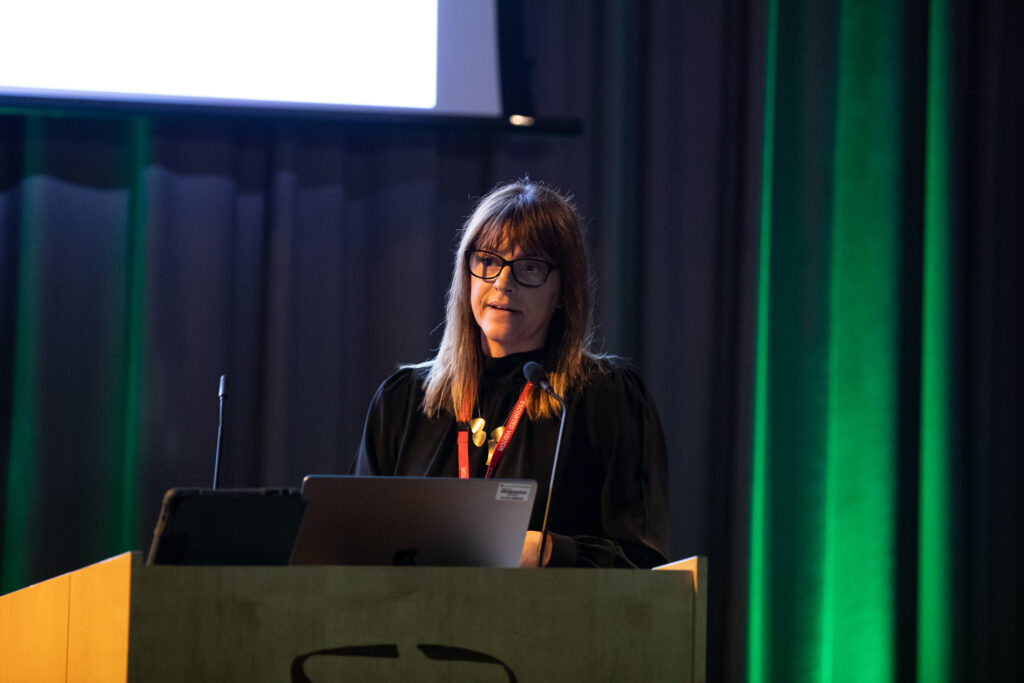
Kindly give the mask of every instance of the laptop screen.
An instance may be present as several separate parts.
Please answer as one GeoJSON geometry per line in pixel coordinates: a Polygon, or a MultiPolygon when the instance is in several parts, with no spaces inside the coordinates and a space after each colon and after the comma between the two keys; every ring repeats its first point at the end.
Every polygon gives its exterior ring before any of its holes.
{"type": "Polygon", "coordinates": [[[230,489],[174,488],[166,491],[146,564],[209,565],[285,565],[289,560],[306,504],[299,491],[292,489],[230,489]]]}

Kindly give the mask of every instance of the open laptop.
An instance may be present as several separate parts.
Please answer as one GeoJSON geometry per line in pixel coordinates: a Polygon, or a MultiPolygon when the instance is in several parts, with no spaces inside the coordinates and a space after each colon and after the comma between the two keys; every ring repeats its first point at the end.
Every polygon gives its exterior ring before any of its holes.
{"type": "Polygon", "coordinates": [[[286,565],[290,557],[306,505],[298,489],[232,489],[172,488],[165,493],[146,564],[207,565],[286,565]]]}
{"type": "Polygon", "coordinates": [[[518,567],[536,492],[536,482],[528,480],[465,479],[427,477],[366,477],[339,475],[308,475],[302,483],[302,495],[308,504],[291,559],[291,564],[477,566],[492,567],[518,567]]]}

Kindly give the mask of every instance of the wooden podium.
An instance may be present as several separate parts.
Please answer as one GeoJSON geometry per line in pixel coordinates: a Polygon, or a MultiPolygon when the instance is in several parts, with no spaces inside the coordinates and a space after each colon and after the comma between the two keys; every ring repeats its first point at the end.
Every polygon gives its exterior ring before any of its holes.
{"type": "Polygon", "coordinates": [[[231,567],[145,566],[139,553],[133,551],[0,597],[0,682],[66,681],[101,682],[218,681],[297,681],[382,680],[451,681],[658,680],[703,681],[705,669],[706,559],[695,557],[668,567],[682,571],[396,567],[231,567]]]}

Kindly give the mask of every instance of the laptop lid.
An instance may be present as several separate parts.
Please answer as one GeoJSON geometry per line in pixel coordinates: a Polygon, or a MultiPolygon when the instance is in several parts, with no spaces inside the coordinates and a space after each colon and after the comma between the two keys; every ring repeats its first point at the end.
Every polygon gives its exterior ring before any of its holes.
{"type": "Polygon", "coordinates": [[[291,564],[479,566],[492,567],[518,567],[536,492],[536,482],[528,480],[464,479],[427,477],[365,477],[341,475],[309,475],[303,480],[302,493],[308,505],[291,560],[291,564]]]}
{"type": "Polygon", "coordinates": [[[290,557],[306,505],[299,491],[295,489],[232,489],[172,488],[165,493],[146,564],[205,565],[286,565],[290,557]]]}

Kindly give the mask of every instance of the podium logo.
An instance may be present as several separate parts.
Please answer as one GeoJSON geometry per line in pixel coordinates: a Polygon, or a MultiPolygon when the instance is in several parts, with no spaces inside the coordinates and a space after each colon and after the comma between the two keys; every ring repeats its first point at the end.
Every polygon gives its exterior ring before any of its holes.
{"type": "MultiPolygon", "coordinates": [[[[348,646],[318,650],[295,657],[290,665],[291,683],[316,683],[304,672],[307,660],[317,657],[351,657],[367,659],[396,660],[400,658],[398,644],[376,644],[378,645],[348,646]]],[[[433,661],[475,663],[499,666],[503,669],[509,683],[517,683],[517,678],[512,670],[498,658],[475,650],[452,646],[433,644],[416,644],[418,653],[410,656],[418,658],[422,655],[433,661]]]]}

